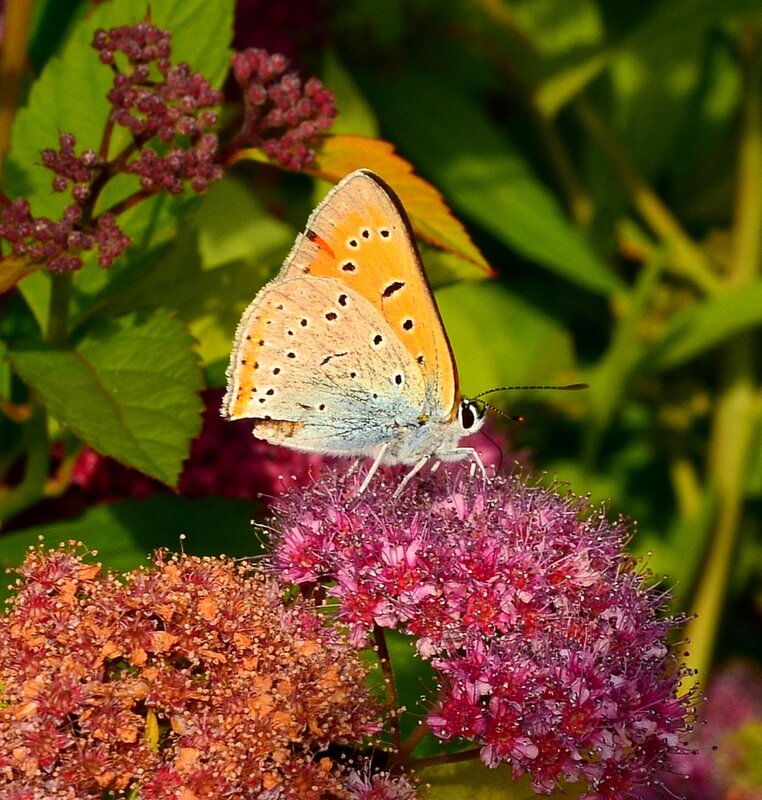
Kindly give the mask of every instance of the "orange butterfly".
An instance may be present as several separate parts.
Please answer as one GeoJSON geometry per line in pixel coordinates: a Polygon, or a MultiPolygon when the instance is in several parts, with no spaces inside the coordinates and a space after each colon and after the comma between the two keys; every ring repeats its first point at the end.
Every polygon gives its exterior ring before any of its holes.
{"type": "Polygon", "coordinates": [[[453,461],[469,458],[486,474],[478,453],[472,448],[458,446],[461,438],[482,428],[486,408],[459,395],[456,363],[431,290],[428,284],[409,219],[396,193],[378,176],[365,168],[347,175],[313,212],[278,275],[257,294],[239,322],[227,375],[228,383],[221,414],[232,419],[253,418],[255,437],[301,451],[375,459],[360,489],[362,493],[381,464],[413,464],[397,491],[397,496],[429,459],[453,461]]]}

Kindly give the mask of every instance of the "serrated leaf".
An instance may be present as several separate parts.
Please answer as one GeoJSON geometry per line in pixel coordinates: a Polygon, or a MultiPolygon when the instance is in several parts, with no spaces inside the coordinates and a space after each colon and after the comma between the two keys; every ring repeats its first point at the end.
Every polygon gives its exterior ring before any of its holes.
{"type": "MultiPolygon", "coordinates": [[[[377,173],[394,188],[407,212],[417,235],[427,242],[453,254],[479,269],[481,276],[494,274],[492,270],[471,240],[462,224],[454,217],[441,195],[431,184],[414,174],[412,164],[394,153],[394,146],[387,141],[354,135],[325,136],[318,147],[315,162],[304,171],[335,184],[355,169],[368,168],[377,173]]],[[[238,153],[235,160],[263,160],[259,150],[243,150],[238,153]]]]}
{"type": "Polygon", "coordinates": [[[720,345],[738,333],[762,324],[762,279],[748,285],[734,288],[691,307],[674,316],[658,342],[645,353],[641,363],[644,370],[657,371],[676,367],[720,345]]]}
{"type": "Polygon", "coordinates": [[[91,327],[74,347],[56,348],[42,341],[19,343],[8,353],[14,368],[26,383],[35,390],[52,416],[95,449],[170,485],[175,484],[191,440],[200,430],[202,405],[198,393],[202,387],[201,373],[191,338],[180,323],[164,309],[154,309],[98,322],[91,327]]]}
{"type": "MultiPolygon", "coordinates": [[[[97,52],[90,46],[95,29],[133,24],[144,19],[149,6],[129,0],[116,0],[97,6],[91,15],[76,25],[60,56],[50,59],[30,92],[27,106],[19,111],[14,122],[10,149],[5,165],[5,188],[11,195],[28,197],[32,200],[34,213],[55,217],[70,200],[68,193],[58,194],[51,192],[52,172],[40,166],[40,150],[57,146],[60,132],[75,133],[78,150],[91,148],[97,151],[110,108],[105,96],[113,83],[113,71],[100,63],[97,52]]],[[[233,5],[232,0],[223,0],[211,4],[203,0],[165,0],[150,7],[151,22],[172,32],[172,57],[174,61],[187,61],[216,85],[220,86],[227,71],[233,5]]]]}
{"type": "Polygon", "coordinates": [[[368,75],[364,80],[384,125],[417,166],[441,187],[453,206],[513,249],[583,288],[606,295],[622,287],[619,278],[598,256],[584,237],[568,220],[552,192],[536,177],[524,155],[487,115],[473,97],[446,82],[412,69],[380,81],[368,75]]]}

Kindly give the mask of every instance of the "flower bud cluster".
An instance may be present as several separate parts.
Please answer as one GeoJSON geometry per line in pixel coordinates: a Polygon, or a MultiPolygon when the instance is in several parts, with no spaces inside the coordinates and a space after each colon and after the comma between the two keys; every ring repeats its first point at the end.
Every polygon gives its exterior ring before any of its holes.
{"type": "Polygon", "coordinates": [[[235,55],[233,59],[233,76],[243,90],[244,104],[244,119],[238,142],[245,146],[259,147],[284,168],[295,171],[309,165],[314,159],[315,154],[309,143],[330,127],[337,112],[334,102],[334,96],[317,78],[310,78],[304,85],[296,72],[288,70],[289,62],[284,56],[256,48],[250,48],[235,55]]]}
{"type": "Polygon", "coordinates": [[[37,217],[32,216],[28,201],[22,197],[3,209],[0,215],[0,236],[10,243],[13,256],[20,259],[24,258],[36,263],[44,263],[51,272],[63,272],[77,270],[83,265],[82,252],[97,249],[99,266],[110,267],[129,245],[129,237],[119,228],[112,214],[102,214],[89,229],[81,227],[82,208],[76,202],[65,207],[61,220],[55,221],[43,216],[37,217]]]}

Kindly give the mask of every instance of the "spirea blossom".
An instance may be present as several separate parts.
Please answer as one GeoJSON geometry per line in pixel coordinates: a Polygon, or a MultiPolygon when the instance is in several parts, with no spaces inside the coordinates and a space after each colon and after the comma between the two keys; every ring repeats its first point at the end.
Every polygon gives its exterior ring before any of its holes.
{"type": "Polygon", "coordinates": [[[280,591],[259,571],[223,558],[156,557],[152,567],[123,575],[105,574],[71,546],[51,552],[32,550],[21,570],[14,597],[0,623],[0,796],[14,800],[99,800],[104,796],[167,800],[233,797],[256,800],[352,800],[412,798],[416,795],[395,793],[395,778],[378,773],[378,784],[389,791],[370,796],[356,774],[329,755],[328,744],[352,745],[378,729],[377,708],[364,687],[365,671],[352,648],[306,604],[283,604],[280,591]]]}
{"type": "Polygon", "coordinates": [[[187,62],[171,63],[171,33],[142,21],[134,25],[96,31],[93,42],[102,62],[113,67],[115,74],[112,88],[107,96],[111,106],[111,121],[130,130],[139,152],[123,166],[123,171],[139,176],[142,189],[147,192],[165,190],[174,195],[182,193],[187,182],[195,192],[203,192],[209,184],[222,177],[222,167],[215,162],[218,146],[217,136],[210,131],[217,125],[217,115],[213,109],[222,103],[222,93],[212,87],[204,76],[192,71],[187,62]],[[156,141],[156,146],[145,146],[150,141],[156,141]]]}
{"type": "Polygon", "coordinates": [[[683,672],[666,641],[679,620],[661,615],[664,596],[647,589],[645,575],[623,549],[629,533],[623,520],[608,521],[605,512],[570,494],[524,483],[518,475],[484,481],[436,473],[426,481],[413,482],[397,500],[392,497],[400,471],[373,480],[364,495],[356,496],[359,478],[325,474],[309,493],[294,491],[278,502],[275,566],[284,581],[327,586],[327,594],[339,600],[337,613],[355,642],[361,645],[375,626],[399,629],[415,637],[418,654],[429,660],[438,674],[439,696],[426,719],[431,730],[443,740],[462,739],[478,742],[484,764],[509,763],[515,777],[530,774],[535,792],[550,793],[560,784],[585,780],[589,798],[624,798],[650,782],[671,753],[679,752],[690,722],[690,698],[677,696],[683,672]]]}

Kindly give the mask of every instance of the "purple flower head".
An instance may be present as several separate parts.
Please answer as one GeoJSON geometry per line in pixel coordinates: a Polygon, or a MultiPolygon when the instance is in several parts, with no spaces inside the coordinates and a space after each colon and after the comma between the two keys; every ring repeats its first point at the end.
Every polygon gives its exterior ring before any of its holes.
{"type": "Polygon", "coordinates": [[[427,723],[440,739],[471,739],[481,744],[481,758],[489,767],[507,761],[516,777],[529,773],[535,790],[547,794],[563,783],[586,780],[589,798],[626,797],[652,780],[670,753],[681,752],[691,717],[691,697],[678,697],[678,685],[684,673],[666,644],[670,633],[681,620],[661,616],[664,596],[647,589],[645,576],[623,549],[628,535],[624,520],[608,521],[603,510],[591,508],[584,499],[524,482],[520,476],[498,477],[486,482],[459,475],[436,475],[410,485],[399,499],[391,500],[400,472],[391,470],[374,480],[363,496],[356,497],[359,478],[328,472],[309,493],[294,491],[279,500],[274,564],[285,581],[326,584],[328,594],[339,601],[338,615],[357,644],[364,643],[374,626],[394,627],[414,636],[418,652],[437,670],[440,694],[427,723]]]}
{"type": "MultiPolygon", "coordinates": [[[[70,204],[64,209],[61,220],[57,221],[44,217],[33,217],[27,199],[19,198],[3,209],[0,218],[0,237],[10,242],[13,255],[18,258],[25,258],[32,262],[43,262],[51,272],[62,272],[78,270],[83,266],[82,252],[97,249],[99,266],[109,267],[130,244],[130,239],[118,226],[112,214],[103,214],[96,219],[94,226],[82,226],[82,207],[77,203],[70,204]]],[[[86,184],[76,184],[81,188],[86,184]]]]}
{"type": "Polygon", "coordinates": [[[201,74],[193,72],[187,63],[171,64],[171,33],[144,22],[131,26],[96,31],[92,46],[100,52],[101,61],[112,66],[115,71],[113,87],[107,95],[112,107],[111,122],[128,129],[134,138],[139,153],[122,169],[138,176],[143,190],[150,193],[165,190],[174,195],[182,193],[187,182],[195,192],[201,192],[222,176],[222,168],[215,162],[218,146],[217,136],[210,132],[217,122],[217,115],[212,109],[222,103],[222,94],[213,88],[201,74]],[[154,140],[156,147],[144,146],[154,140]]]}

